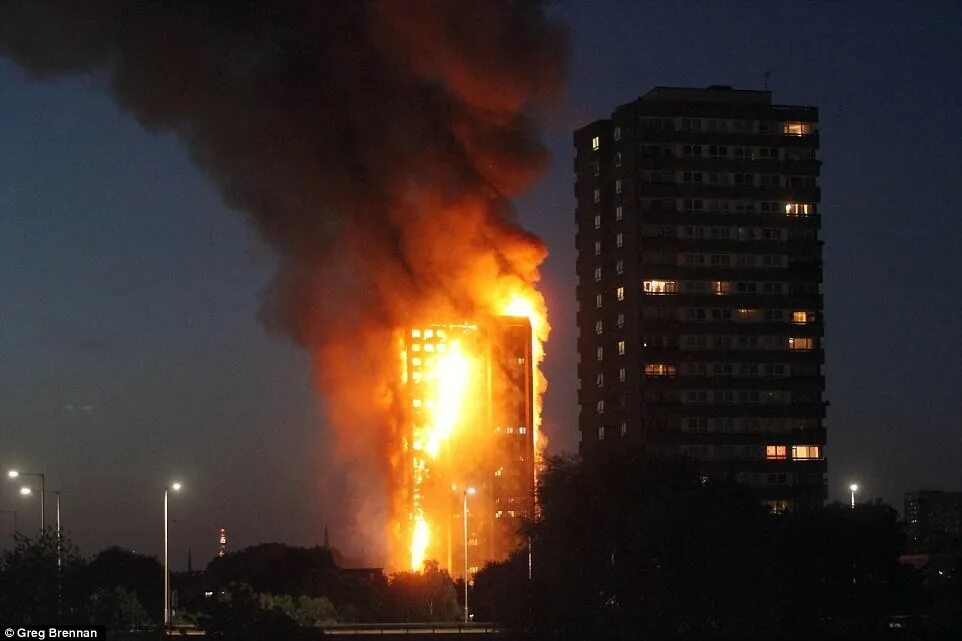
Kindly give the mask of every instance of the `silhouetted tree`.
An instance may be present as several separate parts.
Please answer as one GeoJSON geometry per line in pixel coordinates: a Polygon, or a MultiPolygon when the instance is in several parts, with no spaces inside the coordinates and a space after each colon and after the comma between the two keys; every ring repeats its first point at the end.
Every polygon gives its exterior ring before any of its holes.
{"type": "MultiPolygon", "coordinates": [[[[99,594],[102,603],[111,603],[116,595],[118,604],[126,611],[135,609],[129,602],[131,598],[136,600],[146,612],[150,622],[158,624],[163,620],[163,568],[160,562],[154,557],[136,553],[119,547],[109,547],[99,552],[91,559],[84,572],[85,581],[90,592],[99,594]]],[[[118,616],[125,617],[129,614],[118,613],[118,616]]]]}
{"type": "Polygon", "coordinates": [[[75,546],[71,544],[65,535],[60,543],[54,529],[48,528],[33,538],[19,533],[14,536],[14,549],[4,550],[0,559],[0,621],[7,625],[43,625],[55,622],[87,622],[84,613],[87,594],[83,578],[84,562],[75,546]],[[58,568],[58,548],[62,562],[58,568]]]}
{"type": "Polygon", "coordinates": [[[439,570],[437,562],[431,561],[425,563],[424,572],[403,572],[392,574],[386,590],[382,620],[396,622],[434,622],[458,620],[461,615],[453,582],[446,571],[439,570]]]}
{"type": "Polygon", "coordinates": [[[201,622],[208,638],[223,641],[298,641],[312,637],[290,616],[279,607],[265,606],[260,597],[247,584],[232,584],[209,600],[201,622]]]}

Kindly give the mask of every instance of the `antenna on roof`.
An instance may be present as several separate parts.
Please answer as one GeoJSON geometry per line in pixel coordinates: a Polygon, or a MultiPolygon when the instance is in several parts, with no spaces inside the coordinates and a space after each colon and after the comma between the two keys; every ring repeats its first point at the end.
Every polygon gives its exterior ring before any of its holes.
{"type": "Polygon", "coordinates": [[[764,75],[764,90],[767,91],[769,90],[769,83],[770,77],[771,75],[770,70],[765,70],[764,75]]]}

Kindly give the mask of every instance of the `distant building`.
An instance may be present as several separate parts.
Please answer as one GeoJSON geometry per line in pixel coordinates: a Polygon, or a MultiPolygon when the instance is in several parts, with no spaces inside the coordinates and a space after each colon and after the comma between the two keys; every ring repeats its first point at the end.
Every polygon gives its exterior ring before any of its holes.
{"type": "Polygon", "coordinates": [[[713,478],[736,476],[776,512],[821,505],[827,496],[826,484],[822,273],[818,108],[774,105],[771,92],[715,86],[704,89],[659,87],[575,132],[577,284],[581,453],[586,461],[601,460],[630,444],[698,459],[713,478]]]}
{"type": "Polygon", "coordinates": [[[927,490],[919,490],[905,494],[905,515],[907,534],[907,547],[910,552],[932,554],[957,553],[962,552],[962,492],[954,492],[927,490]]]}
{"type": "Polygon", "coordinates": [[[228,542],[226,530],[225,528],[218,528],[218,549],[217,556],[222,557],[226,555],[228,551],[228,542]]]}

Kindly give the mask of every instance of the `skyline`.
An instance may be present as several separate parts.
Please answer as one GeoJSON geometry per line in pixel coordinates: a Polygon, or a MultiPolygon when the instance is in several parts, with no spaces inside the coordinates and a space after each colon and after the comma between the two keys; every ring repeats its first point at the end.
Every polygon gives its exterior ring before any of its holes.
{"type": "MultiPolygon", "coordinates": [[[[31,84],[6,61],[0,63],[0,90],[11,115],[0,126],[0,267],[8,276],[0,286],[3,326],[0,373],[0,466],[47,471],[49,488],[64,490],[64,523],[86,550],[114,543],[157,553],[163,484],[176,476],[186,484],[171,510],[186,533],[172,559],[179,570],[189,544],[198,560],[206,540],[215,554],[216,527],[228,527],[234,549],[263,539],[316,544],[329,524],[334,545],[349,538],[342,516],[350,511],[337,473],[319,469],[327,434],[311,388],[306,354],[263,330],[255,317],[274,259],[238,214],[228,210],[173,137],[146,133],[97,89],[98,79],[76,78],[31,84]]],[[[776,103],[814,105],[821,109],[825,259],[829,496],[845,501],[850,480],[901,508],[901,494],[931,482],[937,489],[960,489],[953,464],[962,449],[958,424],[960,275],[951,263],[960,248],[959,220],[951,217],[951,204],[959,201],[960,88],[951,82],[961,11],[952,6],[920,16],[891,7],[873,12],[874,23],[860,22],[858,8],[821,2],[786,26],[778,6],[699,7],[701,22],[672,7],[618,8],[596,13],[590,4],[563,2],[553,8],[572,28],[573,63],[567,103],[548,116],[549,173],[516,202],[523,224],[549,244],[544,286],[554,331],[548,346],[545,426],[554,452],[577,448],[574,396],[574,240],[570,130],[604,116],[655,85],[760,87],[767,68],[776,103]],[[756,60],[767,56],[777,62],[761,68],[756,60]],[[811,47],[811,36],[833,47],[811,47]],[[903,397],[933,400],[906,405],[903,397]],[[914,341],[898,340],[917,327],[914,341]],[[887,306],[904,295],[904,308],[887,306]],[[614,56],[634,43],[638,51],[614,56]],[[913,219],[912,209],[932,216],[913,219]]],[[[0,490],[0,507],[19,509],[21,529],[29,529],[31,511],[6,483],[0,490]]]]}

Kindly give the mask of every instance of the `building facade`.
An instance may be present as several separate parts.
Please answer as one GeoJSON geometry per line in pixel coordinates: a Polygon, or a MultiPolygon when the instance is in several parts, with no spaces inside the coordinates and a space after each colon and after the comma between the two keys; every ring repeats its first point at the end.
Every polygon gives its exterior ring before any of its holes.
{"type": "Polygon", "coordinates": [[[933,554],[962,553],[962,492],[953,492],[929,490],[920,490],[905,494],[905,515],[907,539],[907,548],[910,552],[918,554],[933,554]]]}
{"type": "Polygon", "coordinates": [[[581,453],[586,460],[596,460],[629,444],[697,459],[709,475],[737,477],[777,512],[821,504],[826,496],[823,324],[818,111],[815,107],[773,105],[771,93],[716,86],[702,89],[660,87],[575,132],[577,284],[581,453]]]}

